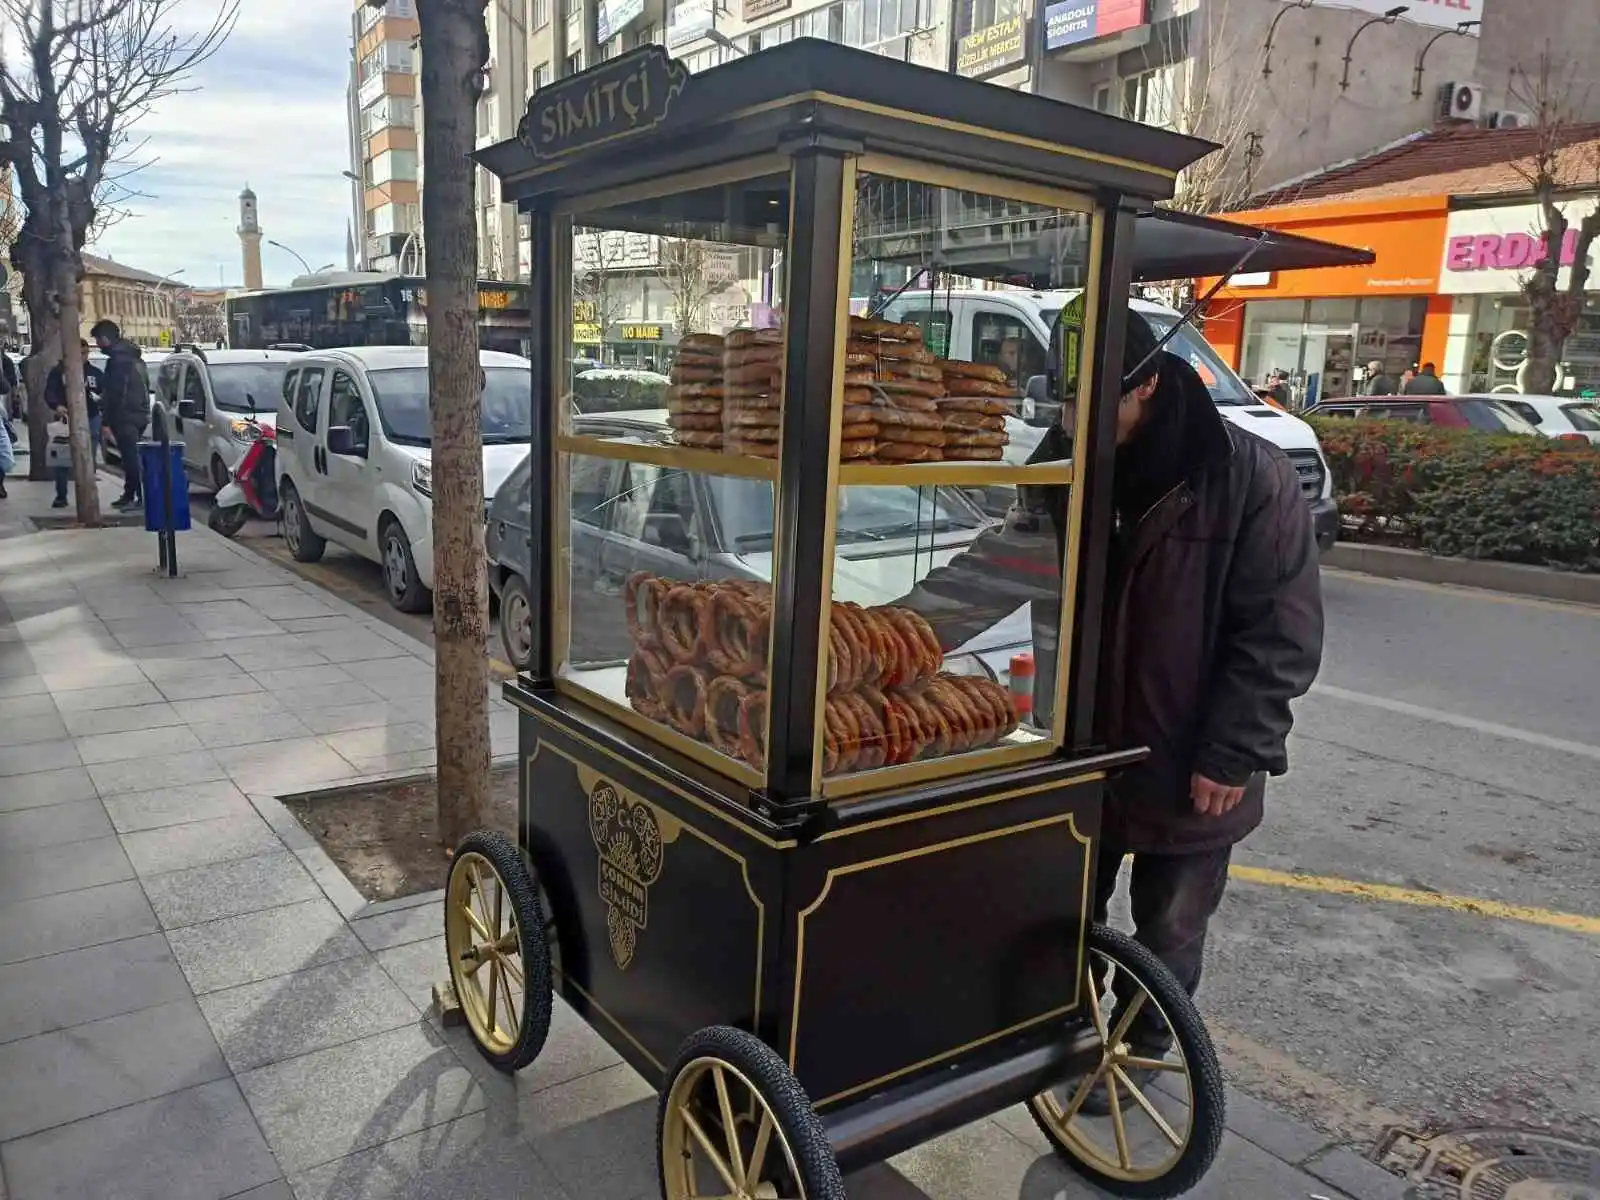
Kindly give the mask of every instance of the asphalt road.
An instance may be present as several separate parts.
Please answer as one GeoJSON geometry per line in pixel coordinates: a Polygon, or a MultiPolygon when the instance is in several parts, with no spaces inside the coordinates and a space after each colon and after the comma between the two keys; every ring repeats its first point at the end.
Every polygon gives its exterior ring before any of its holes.
{"type": "MultiPolygon", "coordinates": [[[[1267,822],[1236,851],[1234,879],[1215,924],[1201,1003],[1235,1084],[1369,1147],[1392,1125],[1427,1132],[1475,1126],[1531,1126],[1600,1144],[1600,620],[1599,610],[1331,572],[1324,578],[1328,630],[1325,663],[1317,688],[1298,705],[1290,774],[1269,787],[1267,822]],[[1509,918],[1472,911],[1479,900],[1508,906],[1509,918]],[[1355,884],[1385,885],[1384,898],[1350,894],[1355,884]]],[[[295,564],[268,527],[246,531],[251,547],[425,640],[429,619],[400,615],[387,606],[377,567],[331,547],[321,565],[295,564]]]]}

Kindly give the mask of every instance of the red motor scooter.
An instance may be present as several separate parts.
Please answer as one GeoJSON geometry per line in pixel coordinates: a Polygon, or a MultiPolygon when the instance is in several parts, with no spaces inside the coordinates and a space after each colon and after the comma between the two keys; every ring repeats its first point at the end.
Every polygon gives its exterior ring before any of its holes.
{"type": "Polygon", "coordinates": [[[276,477],[276,432],[274,427],[261,424],[253,414],[245,421],[254,431],[255,436],[230,474],[230,481],[215,495],[208,519],[208,527],[230,539],[236,536],[252,515],[275,523],[279,518],[279,501],[276,477]]]}

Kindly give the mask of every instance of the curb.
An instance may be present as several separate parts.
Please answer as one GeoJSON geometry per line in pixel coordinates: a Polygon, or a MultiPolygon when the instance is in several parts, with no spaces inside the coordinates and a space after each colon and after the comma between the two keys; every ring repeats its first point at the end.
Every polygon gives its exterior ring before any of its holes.
{"type": "Polygon", "coordinates": [[[1421,551],[1361,543],[1340,543],[1324,553],[1320,561],[1325,567],[1364,573],[1385,578],[1480,589],[1569,603],[1600,606],[1600,575],[1569,572],[1519,564],[1432,555],[1421,551]]]}

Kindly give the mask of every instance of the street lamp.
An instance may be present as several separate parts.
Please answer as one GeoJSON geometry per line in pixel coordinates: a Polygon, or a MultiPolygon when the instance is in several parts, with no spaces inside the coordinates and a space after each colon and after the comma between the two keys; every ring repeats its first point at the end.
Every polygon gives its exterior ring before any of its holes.
{"type": "Polygon", "coordinates": [[[1428,52],[1437,41],[1446,36],[1455,35],[1465,36],[1472,29],[1481,25],[1480,20],[1469,20],[1458,23],[1454,29],[1446,29],[1437,34],[1426,43],[1416,62],[1414,70],[1413,97],[1420,98],[1423,94],[1422,82],[1424,75],[1424,63],[1428,52]]]}
{"type": "Polygon", "coordinates": [[[1401,15],[1409,11],[1409,6],[1403,5],[1389,9],[1381,16],[1370,19],[1359,26],[1348,42],[1343,61],[1343,72],[1340,85],[1342,91],[1348,90],[1353,46],[1364,30],[1374,25],[1381,24],[1393,25],[1401,15]]]}
{"type": "Polygon", "coordinates": [[[1262,77],[1267,78],[1272,74],[1271,57],[1275,34],[1279,21],[1292,10],[1297,8],[1301,9],[1310,8],[1315,0],[1297,0],[1292,4],[1281,8],[1274,17],[1270,25],[1263,49],[1263,60],[1262,77]]]}
{"type": "Polygon", "coordinates": [[[283,244],[271,239],[266,239],[267,244],[283,251],[294,257],[302,267],[307,275],[314,274],[306,259],[297,252],[283,244]]]}

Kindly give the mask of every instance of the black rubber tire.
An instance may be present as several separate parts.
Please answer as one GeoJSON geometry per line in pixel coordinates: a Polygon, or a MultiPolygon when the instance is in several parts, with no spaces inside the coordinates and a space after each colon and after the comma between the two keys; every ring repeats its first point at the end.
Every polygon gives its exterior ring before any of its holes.
{"type": "MultiPolygon", "coordinates": [[[[511,1073],[533,1062],[545,1046],[551,1024],[553,991],[550,947],[547,938],[547,927],[534,877],[523,855],[509,838],[497,831],[477,830],[463,838],[456,849],[451,868],[452,875],[466,851],[476,852],[490,862],[505,888],[521,936],[524,998],[518,1035],[510,1050],[498,1054],[473,1038],[474,1045],[490,1064],[502,1072],[511,1073]]],[[[447,880],[445,904],[451,889],[447,880]]]]}
{"type": "Polygon", "coordinates": [[[401,612],[411,614],[427,612],[431,608],[432,594],[422,583],[403,527],[395,517],[389,516],[380,525],[380,566],[384,573],[385,594],[392,606],[401,612]],[[391,547],[391,539],[397,547],[403,559],[405,570],[405,584],[403,590],[396,592],[390,581],[386,563],[391,547]]]}
{"type": "Polygon", "coordinates": [[[780,1056],[765,1043],[747,1032],[728,1026],[713,1026],[700,1029],[685,1040],[666,1075],[659,1094],[656,1135],[659,1182],[662,1200],[668,1200],[666,1170],[662,1157],[668,1101],[678,1076],[696,1059],[715,1058],[737,1069],[757,1087],[789,1145],[802,1178],[798,1180],[806,1200],[848,1200],[841,1174],[824,1128],[803,1088],[780,1056]]]}
{"type": "Polygon", "coordinates": [[[213,454],[209,466],[210,483],[214,494],[223,490],[231,479],[231,473],[218,455],[213,454]]]}
{"type": "Polygon", "coordinates": [[[209,528],[227,538],[233,538],[245,527],[250,515],[249,505],[239,504],[221,507],[213,505],[209,512],[207,522],[209,528]]]}
{"type": "Polygon", "coordinates": [[[320,561],[326,549],[326,541],[311,528],[304,506],[292,482],[286,476],[282,481],[280,489],[280,506],[281,520],[285,527],[286,539],[294,560],[305,563],[314,563],[320,561]],[[291,523],[295,526],[292,533],[289,528],[291,523]]]}
{"type": "Polygon", "coordinates": [[[1124,1181],[1104,1173],[1075,1155],[1031,1100],[1027,1110],[1066,1166],[1107,1193],[1144,1200],[1165,1200],[1188,1193],[1203,1179],[1217,1156],[1225,1127],[1226,1113],[1222,1071],[1208,1033],[1193,1000],[1157,956],[1131,936],[1101,924],[1090,925],[1087,948],[1101,951],[1122,970],[1128,971],[1148,991],[1162,1009],[1188,1067],[1193,1094],[1192,1124],[1188,1143],[1171,1169],[1157,1178],[1143,1181],[1124,1181]]]}
{"type": "Polygon", "coordinates": [[[507,663],[518,671],[526,671],[531,667],[533,655],[533,612],[525,581],[518,574],[510,573],[502,583],[499,606],[499,621],[500,639],[507,663]],[[508,618],[517,611],[526,614],[530,629],[530,639],[526,652],[520,651],[514,644],[509,631],[508,618]]]}

